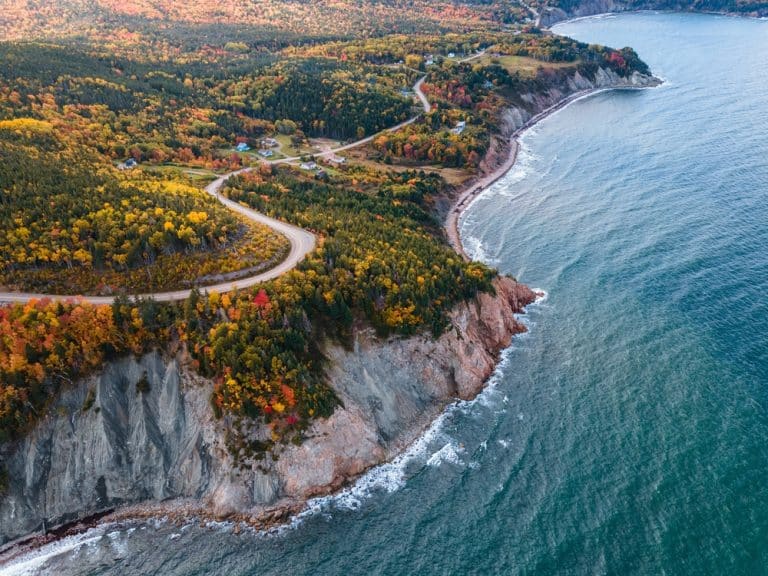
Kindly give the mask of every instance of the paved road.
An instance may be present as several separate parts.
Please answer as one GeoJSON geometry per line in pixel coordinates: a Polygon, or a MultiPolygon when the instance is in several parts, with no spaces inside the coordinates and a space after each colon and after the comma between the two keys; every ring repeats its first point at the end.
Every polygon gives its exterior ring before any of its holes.
{"type": "MultiPolygon", "coordinates": [[[[316,158],[321,158],[335,155],[338,153],[364,145],[373,141],[380,133],[375,134],[342,146],[321,152],[311,154],[316,158]]],[[[427,75],[420,78],[415,84],[413,88],[416,97],[423,108],[424,113],[431,112],[431,104],[421,89],[427,75]]],[[[384,132],[395,132],[413,123],[421,117],[421,113],[401,123],[381,131],[384,132]]],[[[273,165],[299,161],[303,156],[295,156],[267,161],[263,161],[263,163],[273,165]]]]}
{"type": "MultiPolygon", "coordinates": [[[[207,186],[205,190],[229,208],[255,222],[266,225],[287,237],[291,245],[289,255],[276,266],[264,272],[238,280],[203,287],[205,291],[224,293],[246,288],[273,279],[294,268],[316,246],[316,238],[312,233],[279,220],[274,219],[223,197],[219,192],[229,177],[250,170],[244,169],[220,177],[207,186]]],[[[83,296],[79,297],[59,295],[9,292],[0,292],[0,302],[10,303],[17,302],[24,303],[34,299],[39,300],[45,298],[58,301],[64,301],[78,298],[93,304],[112,304],[114,297],[83,296]]],[[[151,298],[163,302],[179,301],[188,298],[192,289],[166,292],[140,295],[144,298],[151,298]]]]}
{"type": "MultiPolygon", "coordinates": [[[[312,233],[279,220],[274,219],[223,197],[219,192],[229,177],[251,170],[253,168],[244,168],[219,177],[204,189],[227,207],[255,222],[266,225],[287,237],[291,245],[290,253],[280,264],[264,272],[238,280],[202,287],[200,289],[210,292],[224,293],[246,288],[275,278],[292,269],[316,247],[316,237],[312,233]]],[[[80,296],[9,292],[0,292],[0,303],[25,303],[31,300],[47,299],[57,301],[66,301],[76,298],[94,304],[113,304],[114,296],[80,296]]],[[[166,292],[142,294],[141,298],[152,298],[157,301],[168,302],[185,300],[191,295],[191,289],[166,292]]],[[[378,135],[373,135],[314,156],[321,157],[330,155],[363,145],[372,141],[378,135]]],[[[414,86],[414,91],[425,113],[431,111],[431,105],[421,89],[426,76],[422,76],[414,86]]],[[[386,130],[390,132],[396,131],[416,121],[421,115],[417,115],[410,119],[386,130]]],[[[280,164],[298,161],[301,157],[297,156],[264,162],[268,164],[280,164]]]]}

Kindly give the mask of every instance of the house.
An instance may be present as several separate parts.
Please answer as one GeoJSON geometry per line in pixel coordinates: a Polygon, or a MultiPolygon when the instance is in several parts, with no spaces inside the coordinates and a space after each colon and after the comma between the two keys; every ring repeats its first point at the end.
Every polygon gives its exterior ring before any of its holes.
{"type": "Polygon", "coordinates": [[[138,165],[137,161],[133,158],[129,158],[128,160],[119,164],[118,167],[119,170],[129,170],[134,168],[138,165]]]}
{"type": "Polygon", "coordinates": [[[317,164],[313,161],[309,161],[311,162],[304,162],[300,164],[300,168],[303,170],[313,170],[317,169],[317,164]]]}
{"type": "Polygon", "coordinates": [[[277,140],[273,138],[266,138],[262,139],[260,143],[261,143],[262,147],[267,148],[275,147],[279,144],[277,140]]]}
{"type": "Polygon", "coordinates": [[[269,158],[273,156],[274,152],[271,150],[266,149],[262,149],[258,151],[258,154],[265,158],[269,158]]]}
{"type": "Polygon", "coordinates": [[[455,58],[455,53],[453,52],[449,52],[447,56],[449,57],[447,58],[455,58]]]}
{"type": "Polygon", "coordinates": [[[319,180],[324,180],[322,181],[328,180],[328,174],[324,171],[326,170],[319,169],[315,174],[315,178],[319,180]]]}
{"type": "Polygon", "coordinates": [[[327,157],[327,162],[334,165],[341,165],[346,164],[346,158],[338,156],[334,154],[331,155],[327,157]]]}
{"type": "Polygon", "coordinates": [[[244,142],[240,142],[242,143],[238,143],[235,149],[238,152],[246,152],[250,150],[250,146],[244,142]]]}
{"type": "Polygon", "coordinates": [[[458,135],[459,135],[463,132],[466,127],[466,123],[465,121],[461,121],[457,123],[455,127],[451,129],[451,133],[458,135]]]}
{"type": "Polygon", "coordinates": [[[433,55],[429,55],[425,56],[425,64],[426,66],[430,66],[434,64],[434,59],[433,55]]]}

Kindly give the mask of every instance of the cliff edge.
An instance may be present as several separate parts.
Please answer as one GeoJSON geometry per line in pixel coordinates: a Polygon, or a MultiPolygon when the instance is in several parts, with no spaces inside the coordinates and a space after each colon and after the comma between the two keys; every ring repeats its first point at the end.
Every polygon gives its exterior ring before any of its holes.
{"type": "Polygon", "coordinates": [[[332,492],[371,467],[384,462],[412,442],[438,413],[455,398],[469,399],[478,393],[496,365],[500,353],[523,328],[514,317],[536,298],[533,291],[507,277],[494,281],[495,294],[483,294],[456,307],[451,314],[451,328],[436,340],[429,335],[381,340],[368,331],[357,333],[352,351],[329,343],[323,348],[330,361],[329,380],[342,402],[330,418],[314,422],[301,446],[287,446],[278,457],[244,468],[235,464],[226,448],[224,423],[215,419],[210,403],[213,383],[188,370],[183,357],[165,358],[159,353],[109,362],[99,374],[78,382],[56,400],[49,414],[22,442],[0,448],[8,473],[8,485],[0,501],[0,544],[113,508],[124,508],[126,515],[141,514],[137,504],[145,503],[147,513],[163,513],[170,509],[217,517],[247,519],[281,518],[311,496],[332,492]]]}

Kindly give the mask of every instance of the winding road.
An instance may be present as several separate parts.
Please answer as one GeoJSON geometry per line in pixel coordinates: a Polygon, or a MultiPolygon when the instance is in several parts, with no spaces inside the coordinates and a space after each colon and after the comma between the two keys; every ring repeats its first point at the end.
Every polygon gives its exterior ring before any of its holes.
{"type": "MultiPolygon", "coordinates": [[[[202,287],[205,291],[222,293],[247,288],[275,278],[294,268],[316,245],[316,235],[303,229],[270,217],[223,197],[219,192],[229,177],[251,169],[247,168],[219,177],[204,189],[231,210],[255,222],[266,225],[288,238],[291,246],[290,251],[286,258],[274,267],[261,273],[238,280],[202,287]]],[[[112,304],[115,296],[81,296],[7,292],[0,292],[0,302],[11,303],[23,303],[33,300],[47,299],[57,301],[64,301],[76,299],[94,304],[112,304]]],[[[150,298],[162,302],[168,302],[184,300],[190,296],[192,289],[165,292],[142,294],[140,298],[150,298]]]]}
{"type": "MultiPolygon", "coordinates": [[[[221,176],[206,186],[205,191],[233,211],[255,222],[265,225],[282,234],[289,240],[291,246],[290,251],[285,259],[269,270],[242,279],[201,287],[202,291],[224,293],[247,288],[278,277],[294,268],[316,245],[316,236],[307,230],[267,216],[224,197],[219,193],[229,177],[252,170],[252,168],[245,168],[221,176]]],[[[34,300],[70,301],[74,300],[87,302],[96,305],[112,305],[116,296],[55,295],[51,294],[0,291],[0,303],[24,303],[34,300]]],[[[160,302],[171,302],[185,300],[190,296],[192,289],[140,294],[139,298],[150,298],[160,302]]],[[[354,148],[372,142],[378,133],[360,140],[314,155],[319,158],[354,148]]],[[[413,90],[425,113],[431,111],[431,105],[421,89],[426,78],[426,74],[415,83],[413,90]]],[[[422,115],[417,115],[384,131],[393,132],[413,123],[422,115]]],[[[302,157],[291,157],[270,161],[263,161],[267,164],[280,164],[298,161],[302,157]]]]}

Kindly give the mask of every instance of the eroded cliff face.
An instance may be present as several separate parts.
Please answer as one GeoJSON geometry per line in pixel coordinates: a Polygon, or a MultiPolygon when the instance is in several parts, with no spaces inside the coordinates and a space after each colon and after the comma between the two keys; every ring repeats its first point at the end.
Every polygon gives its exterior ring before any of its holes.
{"type": "Polygon", "coordinates": [[[41,530],[44,521],[48,527],[111,508],[140,503],[182,503],[188,511],[222,517],[258,517],[274,507],[294,507],[310,496],[332,492],[367,469],[386,460],[410,443],[451,400],[476,396],[493,371],[501,351],[510,344],[513,335],[524,329],[513,317],[536,297],[528,288],[504,277],[495,282],[496,295],[484,294],[455,308],[451,316],[452,328],[436,340],[426,336],[382,341],[363,331],[357,334],[353,351],[329,344],[325,351],[331,361],[330,381],[343,403],[330,418],[315,422],[302,445],[286,447],[278,460],[243,470],[234,464],[225,446],[224,423],[214,419],[210,404],[212,383],[190,372],[179,358],[168,359],[157,353],[110,362],[99,375],[81,381],[58,398],[48,417],[21,443],[2,451],[10,482],[6,493],[0,500],[0,543],[41,530]]]}
{"type": "Polygon", "coordinates": [[[576,95],[602,89],[643,88],[657,86],[662,83],[657,77],[634,72],[628,76],[621,76],[611,69],[600,67],[593,74],[587,75],[580,72],[553,75],[547,82],[547,90],[520,94],[518,103],[505,109],[502,115],[499,134],[492,138],[491,145],[480,166],[481,173],[491,173],[506,161],[509,153],[510,139],[514,138],[517,132],[539,117],[546,114],[553,108],[563,104],[576,95]]]}
{"type": "Polygon", "coordinates": [[[655,10],[660,10],[680,12],[696,12],[726,14],[738,16],[763,17],[768,13],[768,8],[763,5],[755,5],[753,10],[749,12],[740,11],[734,12],[725,11],[714,8],[707,9],[699,5],[693,5],[689,2],[670,0],[581,0],[570,7],[567,11],[557,7],[547,7],[542,10],[537,20],[537,25],[546,28],[550,27],[562,21],[572,18],[577,18],[609,13],[632,11],[655,10]]]}

